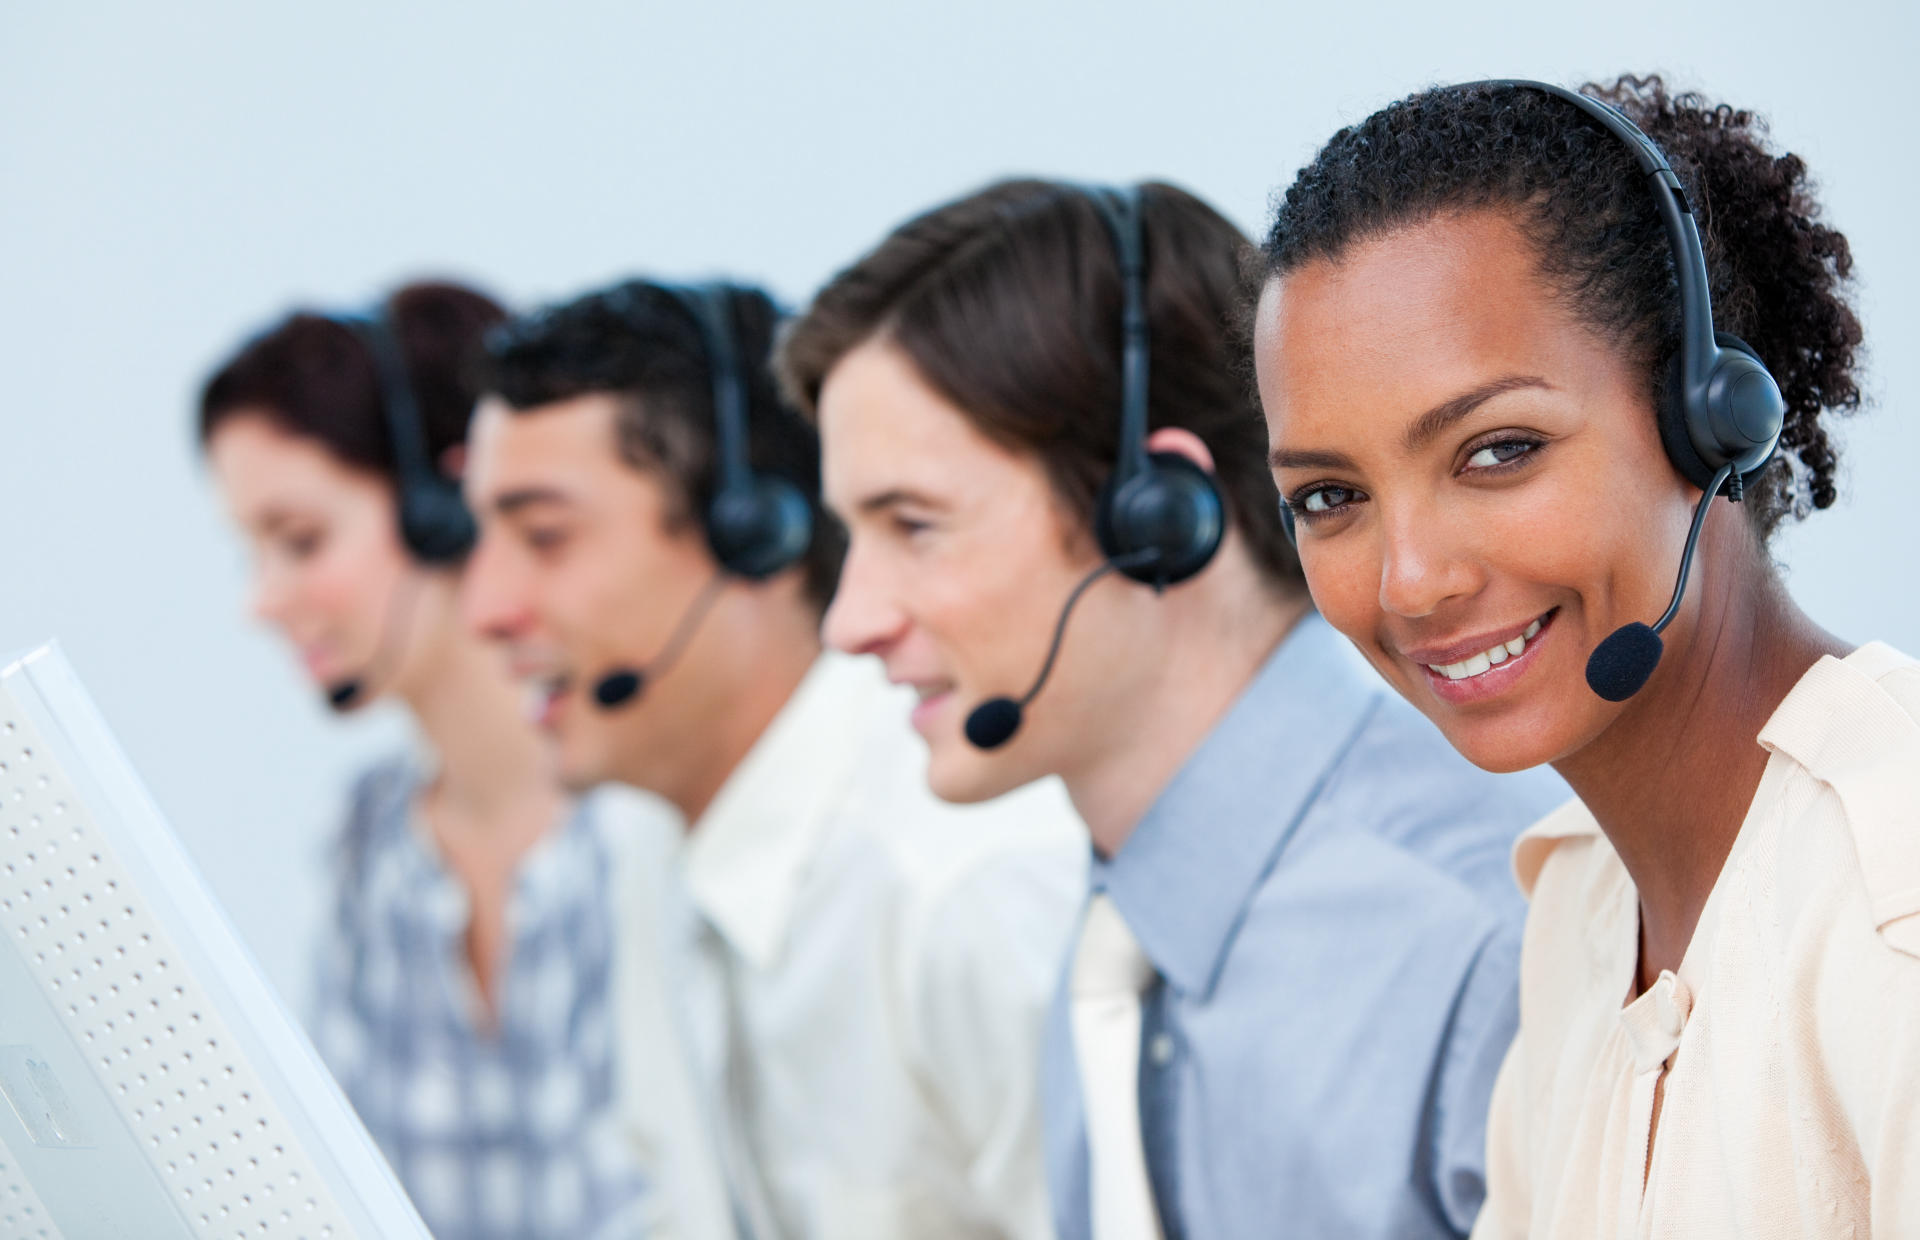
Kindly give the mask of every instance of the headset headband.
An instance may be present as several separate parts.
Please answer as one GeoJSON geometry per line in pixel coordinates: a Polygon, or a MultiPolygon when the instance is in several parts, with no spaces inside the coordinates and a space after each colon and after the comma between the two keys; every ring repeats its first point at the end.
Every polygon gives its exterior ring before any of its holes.
{"type": "Polygon", "coordinates": [[[1681,307],[1681,354],[1682,379],[1687,393],[1703,391],[1710,379],[1717,348],[1705,254],[1694,216],[1682,185],[1662,150],[1630,119],[1609,103],[1557,85],[1524,79],[1493,79],[1465,85],[1540,91],[1571,104],[1612,133],[1627,146],[1646,177],[1671,248],[1681,307]]]}

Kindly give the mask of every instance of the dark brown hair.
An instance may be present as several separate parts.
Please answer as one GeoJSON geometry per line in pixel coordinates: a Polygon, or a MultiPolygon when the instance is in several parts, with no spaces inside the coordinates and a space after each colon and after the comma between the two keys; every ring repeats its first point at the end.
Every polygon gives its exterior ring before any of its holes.
{"type": "MultiPolygon", "coordinates": [[[[242,414],[264,415],[291,432],[318,440],[344,463],[393,478],[397,468],[374,359],[356,333],[333,316],[300,310],[247,342],[206,381],[199,401],[198,434],[203,447],[223,422],[242,414]]],[[[485,329],[505,318],[505,310],[484,294],[450,282],[413,282],[398,289],[382,304],[386,319],[398,341],[422,422],[430,460],[438,461],[447,448],[463,443],[479,392],[471,374],[485,329]]]]}
{"type": "MultiPolygon", "coordinates": [[[[1496,208],[1514,212],[1539,251],[1541,267],[1573,311],[1646,366],[1649,398],[1659,400],[1678,341],[1679,313],[1670,248],[1634,158],[1625,144],[1569,103],[1533,89],[1481,85],[1424,90],[1334,135],[1280,198],[1263,251],[1266,275],[1279,277],[1314,259],[1336,260],[1356,243],[1449,210],[1496,208]]],[[[1825,223],[1802,159],[1766,150],[1764,124],[1756,115],[1691,93],[1671,94],[1659,77],[1624,76],[1609,84],[1587,84],[1582,91],[1617,106],[1663,149],[1684,187],[1703,236],[1717,327],[1747,341],[1772,370],[1788,405],[1780,453],[1748,496],[1749,516],[1765,535],[1783,519],[1834,503],[1837,460],[1823,411],[1851,412],[1861,403],[1856,361],[1863,334],[1847,288],[1853,262],[1846,237],[1825,223]]]]}
{"type": "MultiPolygon", "coordinates": [[[[826,376],[847,353],[873,337],[886,336],[911,358],[923,377],[993,442],[1038,457],[1060,499],[1091,529],[1100,492],[1116,463],[1121,399],[1122,280],[1115,244],[1100,210],[1079,186],[1038,180],[1014,180],[990,187],[912,219],[827,284],[783,339],[775,364],[790,398],[812,416],[826,376]]],[[[1212,453],[1229,520],[1239,530],[1265,579],[1297,588],[1300,570],[1280,524],[1276,490],[1266,460],[1266,429],[1250,389],[1244,333],[1237,328],[1247,239],[1201,199],[1167,184],[1141,187],[1150,341],[1149,428],[1182,427],[1198,435],[1212,453]]]]}
{"type": "MultiPolygon", "coordinates": [[[[488,336],[483,382],[515,411],[524,412],[594,391],[619,397],[618,446],[623,460],[664,480],[668,490],[672,522],[703,523],[719,481],[712,372],[699,325],[680,300],[655,283],[635,279],[511,321],[488,336]]],[[[756,472],[785,478],[799,490],[813,510],[813,537],[800,565],[809,602],[822,611],[834,594],[845,549],[844,529],[820,506],[819,445],[815,429],[780,398],[768,364],[780,310],[761,289],[731,285],[727,295],[746,398],[749,461],[756,472]]]]}

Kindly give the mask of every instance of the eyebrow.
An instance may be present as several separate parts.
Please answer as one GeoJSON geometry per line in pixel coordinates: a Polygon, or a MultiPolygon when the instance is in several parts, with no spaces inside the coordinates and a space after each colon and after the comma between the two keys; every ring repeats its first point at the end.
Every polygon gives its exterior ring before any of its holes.
{"type": "Polygon", "coordinates": [[[1410,452],[1416,452],[1424,448],[1447,429],[1468,416],[1481,405],[1502,394],[1525,388],[1551,389],[1551,385],[1539,376],[1513,375],[1496,379],[1441,403],[1420,416],[1408,428],[1403,436],[1403,445],[1410,452]]]}
{"type": "Polygon", "coordinates": [[[895,487],[863,498],[856,505],[857,511],[863,514],[871,514],[905,504],[917,504],[932,508],[944,507],[939,502],[911,489],[895,487]]]}
{"type": "Polygon", "coordinates": [[[494,512],[501,515],[511,515],[526,508],[542,504],[568,504],[572,498],[558,487],[535,485],[504,492],[493,499],[491,506],[494,512]]]}
{"type": "Polygon", "coordinates": [[[303,515],[287,509],[275,507],[263,512],[256,523],[257,528],[264,533],[274,533],[287,526],[300,524],[307,519],[303,515]]]}
{"type": "MultiPolygon", "coordinates": [[[[1526,388],[1552,389],[1552,385],[1539,376],[1513,375],[1496,379],[1445,401],[1422,414],[1411,423],[1403,435],[1403,444],[1410,453],[1424,448],[1447,429],[1468,416],[1487,401],[1505,393],[1526,388]]],[[[1274,469],[1350,469],[1354,467],[1353,459],[1344,453],[1326,450],[1298,450],[1277,448],[1270,454],[1269,463],[1274,469]]]]}

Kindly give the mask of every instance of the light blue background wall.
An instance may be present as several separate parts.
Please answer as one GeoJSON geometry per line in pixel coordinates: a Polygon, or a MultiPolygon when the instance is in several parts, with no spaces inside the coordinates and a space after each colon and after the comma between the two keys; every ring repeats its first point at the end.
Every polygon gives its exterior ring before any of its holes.
{"type": "Polygon", "coordinates": [[[205,368],[240,336],[297,299],[349,305],[402,276],[435,272],[471,276],[518,300],[551,298],[636,269],[759,276],[795,300],[905,214],[1003,173],[1023,170],[1111,180],[1159,174],[1190,186],[1257,231],[1269,196],[1337,125],[1428,82],[1515,73],[1569,81],[1653,67],[1773,116],[1778,141],[1807,156],[1858,259],[1875,405],[1847,432],[1844,503],[1778,544],[1795,590],[1818,618],[1848,638],[1883,637],[1920,652],[1912,461],[1920,460],[1920,362],[1908,344],[1920,331],[1911,83],[1920,27],[1911,3],[1542,5],[1109,3],[513,4],[0,2],[0,652],[57,634],[242,930],[283,985],[301,987],[320,842],[352,766],[399,736],[391,717],[340,725],[325,715],[275,642],[243,621],[242,556],[222,523],[189,441],[189,404],[205,368]]]}

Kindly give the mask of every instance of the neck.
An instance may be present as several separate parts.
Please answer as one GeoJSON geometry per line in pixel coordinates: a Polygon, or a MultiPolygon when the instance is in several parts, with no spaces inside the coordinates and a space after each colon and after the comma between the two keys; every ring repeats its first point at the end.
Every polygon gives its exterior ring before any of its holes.
{"type": "Polygon", "coordinates": [[[410,684],[398,691],[438,760],[438,773],[429,795],[433,806],[446,812],[431,815],[441,846],[452,855],[480,849],[493,852],[503,848],[516,857],[546,832],[564,808],[565,798],[558,789],[548,749],[524,718],[518,694],[495,652],[450,625],[410,684]]]}
{"type": "MultiPolygon", "coordinates": [[[[820,655],[819,623],[811,608],[798,597],[754,597],[743,590],[730,607],[724,602],[716,609],[688,657],[702,668],[695,700],[686,702],[678,731],[685,741],[655,780],[644,781],[678,809],[692,831],[730,777],[779,714],[820,655]]],[[[754,590],[777,591],[779,586],[762,586],[754,590]]]]}
{"type": "Polygon", "coordinates": [[[1793,603],[1775,577],[1743,514],[1725,514],[1698,571],[1704,573],[1692,628],[1679,641],[1672,641],[1655,676],[1597,740],[1554,765],[1607,834],[1636,886],[1640,904],[1641,950],[1638,986],[1643,989],[1664,969],[1678,969],[1709,896],[1735,842],[1767,762],[1757,735],[1799,678],[1825,653],[1845,653],[1841,643],[1815,626],[1793,603]]]}
{"type": "Polygon", "coordinates": [[[1085,763],[1060,775],[1101,856],[1115,856],[1161,793],[1214,728],[1309,607],[1306,597],[1278,597],[1231,539],[1214,566],[1194,582],[1151,602],[1166,621],[1152,640],[1154,674],[1125,705],[1125,716],[1085,748],[1085,763]]]}

